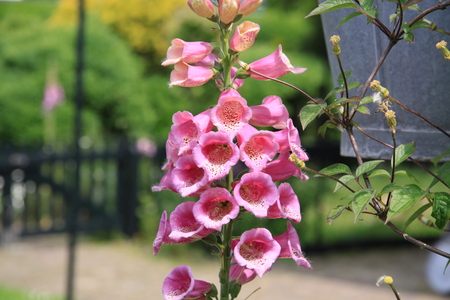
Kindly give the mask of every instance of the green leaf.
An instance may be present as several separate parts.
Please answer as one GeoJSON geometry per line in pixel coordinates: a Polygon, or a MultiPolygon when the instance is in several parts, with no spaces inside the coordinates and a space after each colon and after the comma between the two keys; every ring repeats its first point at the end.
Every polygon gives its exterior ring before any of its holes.
{"type": "Polygon", "coordinates": [[[374,197],[375,191],[370,189],[363,189],[354,194],[353,200],[352,203],[352,209],[355,215],[354,222],[356,223],[360,215],[367,205],[369,201],[374,197]]]}
{"type": "Polygon", "coordinates": [[[405,41],[409,42],[410,43],[414,43],[414,34],[410,32],[409,33],[405,33],[404,36],[405,41]]]}
{"type": "MultiPolygon", "coordinates": [[[[332,176],[330,175],[343,174],[341,173],[348,174],[352,174],[351,170],[350,169],[347,165],[340,163],[336,163],[321,170],[318,172],[328,175],[332,176]]],[[[315,175],[315,177],[316,177],[321,175],[315,175]]]]}
{"type": "Polygon", "coordinates": [[[370,115],[370,111],[369,108],[368,108],[365,106],[359,106],[355,109],[359,112],[363,114],[370,115]]]}
{"type": "Polygon", "coordinates": [[[322,3],[304,18],[307,18],[316,15],[335,10],[343,8],[357,8],[357,6],[353,1],[349,0],[329,0],[322,3]]]}
{"type": "Polygon", "coordinates": [[[360,4],[361,6],[364,10],[371,9],[373,6],[374,0],[360,0],[360,4]]]}
{"type": "Polygon", "coordinates": [[[374,102],[373,101],[373,97],[371,96],[367,96],[365,97],[361,100],[359,104],[362,105],[370,103],[374,102]]]}
{"type": "Polygon", "coordinates": [[[393,13],[395,14],[391,14],[389,18],[391,24],[398,16],[398,13],[393,13]]]}
{"type": "Polygon", "coordinates": [[[436,166],[439,161],[444,157],[450,155],[450,147],[448,147],[444,152],[443,154],[436,157],[432,159],[431,160],[435,166],[436,166]]]}
{"type": "MultiPolygon", "coordinates": [[[[344,71],[344,73],[347,83],[349,80],[349,79],[353,72],[353,70],[348,70],[344,71]]],[[[338,80],[337,78],[338,83],[342,86],[344,86],[344,82],[343,77],[341,72],[338,76],[338,80]]]]}
{"type": "Polygon", "coordinates": [[[334,221],[335,220],[341,215],[344,210],[348,208],[348,206],[338,205],[340,206],[338,206],[334,208],[328,213],[327,217],[327,221],[330,226],[334,221]]]}
{"type": "MultiPolygon", "coordinates": [[[[343,175],[343,176],[338,179],[345,184],[349,183],[350,182],[356,178],[352,175],[343,175]]],[[[333,192],[334,193],[338,190],[344,186],[339,182],[337,182],[335,188],[333,192]]]]}
{"type": "Polygon", "coordinates": [[[415,219],[416,219],[424,212],[431,207],[432,204],[431,203],[427,203],[414,212],[408,219],[405,223],[404,231],[415,219]]]}
{"type": "Polygon", "coordinates": [[[308,104],[310,105],[305,105],[301,110],[299,115],[303,130],[305,130],[305,129],[309,123],[322,113],[322,107],[321,105],[313,104],[308,104]]]}
{"type": "Polygon", "coordinates": [[[375,161],[371,161],[365,162],[359,166],[358,167],[356,170],[355,175],[355,177],[358,177],[365,173],[372,170],[379,164],[385,161],[383,160],[373,160],[375,161]]]}
{"type": "Polygon", "coordinates": [[[324,123],[324,124],[320,126],[318,130],[318,134],[322,136],[323,138],[325,135],[326,131],[328,128],[332,129],[336,129],[337,127],[337,125],[328,120],[324,123]]]}
{"type": "Polygon", "coordinates": [[[337,93],[340,93],[344,91],[342,87],[336,87],[332,89],[325,98],[325,100],[331,96],[337,93]]]}
{"type": "Polygon", "coordinates": [[[383,176],[388,177],[386,178],[391,179],[391,174],[385,170],[383,169],[379,169],[381,170],[375,170],[368,175],[368,177],[372,177],[383,176]]]}
{"type": "Polygon", "coordinates": [[[400,186],[395,183],[391,183],[385,186],[384,186],[380,193],[377,194],[377,197],[379,197],[384,194],[390,193],[396,190],[403,189],[403,186],[400,186]]]}
{"type": "Polygon", "coordinates": [[[349,90],[361,87],[364,86],[359,82],[351,82],[347,84],[348,90],[349,90]]]}
{"type": "Polygon", "coordinates": [[[394,173],[395,176],[404,176],[408,177],[413,180],[417,182],[419,182],[411,172],[404,170],[399,170],[394,173]]]}
{"type": "Polygon", "coordinates": [[[343,19],[341,21],[335,29],[339,28],[342,25],[351,19],[360,15],[362,15],[362,13],[358,11],[357,11],[355,12],[354,12],[348,15],[343,19]]]}
{"type": "Polygon", "coordinates": [[[423,0],[408,0],[404,5],[402,8],[404,11],[404,9],[414,5],[418,5],[416,4],[423,2],[423,0]]]}
{"type": "Polygon", "coordinates": [[[415,142],[412,142],[410,143],[398,146],[395,151],[395,167],[396,167],[414,153],[416,148],[415,142]]]}
{"type": "Polygon", "coordinates": [[[431,215],[436,220],[435,224],[439,229],[443,229],[448,222],[450,217],[450,196],[448,193],[444,192],[438,192],[440,193],[436,193],[435,198],[433,203],[433,207],[431,215]]]}
{"type": "Polygon", "coordinates": [[[416,185],[412,184],[410,185],[405,185],[403,189],[393,191],[390,205],[387,217],[386,222],[396,215],[406,210],[414,205],[414,204],[425,196],[425,192],[416,185]]]}
{"type": "MultiPolygon", "coordinates": [[[[448,186],[450,186],[450,161],[448,161],[441,166],[436,173],[436,175],[442,179],[447,185],[448,186]]],[[[429,189],[439,182],[436,178],[433,178],[433,180],[430,185],[428,189],[429,189]]]]}

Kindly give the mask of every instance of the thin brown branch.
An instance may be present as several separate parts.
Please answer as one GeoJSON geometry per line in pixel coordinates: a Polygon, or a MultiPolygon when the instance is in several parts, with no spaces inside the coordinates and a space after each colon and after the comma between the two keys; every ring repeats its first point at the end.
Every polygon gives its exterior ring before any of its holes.
{"type": "Polygon", "coordinates": [[[340,180],[329,175],[316,171],[305,166],[305,167],[301,168],[312,173],[328,178],[333,180],[339,183],[349,190],[350,192],[354,193],[355,191],[350,187],[346,184],[344,183],[340,180]]]}
{"type": "Polygon", "coordinates": [[[450,0],[448,0],[444,2],[439,2],[436,5],[425,10],[417,16],[409,23],[409,27],[410,27],[417,22],[421,20],[427,15],[437,10],[443,10],[450,6],[450,0]]]}

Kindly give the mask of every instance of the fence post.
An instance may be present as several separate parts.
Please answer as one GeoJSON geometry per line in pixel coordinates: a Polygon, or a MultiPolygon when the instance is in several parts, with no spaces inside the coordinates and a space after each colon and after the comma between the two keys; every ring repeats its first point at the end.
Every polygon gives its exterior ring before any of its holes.
{"type": "Polygon", "coordinates": [[[2,214],[2,230],[0,244],[7,244],[10,240],[12,236],[12,226],[14,219],[14,212],[12,202],[11,188],[12,180],[10,174],[5,174],[4,177],[3,195],[2,214]]]}

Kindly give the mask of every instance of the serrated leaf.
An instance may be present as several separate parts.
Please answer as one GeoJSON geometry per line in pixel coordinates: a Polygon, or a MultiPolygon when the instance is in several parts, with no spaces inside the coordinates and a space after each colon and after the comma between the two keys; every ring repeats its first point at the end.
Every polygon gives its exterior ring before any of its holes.
{"type": "Polygon", "coordinates": [[[418,182],[418,181],[412,173],[408,171],[404,170],[399,170],[394,173],[395,176],[403,176],[408,177],[413,180],[417,182],[418,182]]]}
{"type": "Polygon", "coordinates": [[[363,189],[354,194],[353,200],[352,203],[352,209],[355,215],[354,220],[355,224],[358,219],[360,215],[367,205],[369,201],[374,197],[375,191],[370,189],[363,189]]]}
{"type": "Polygon", "coordinates": [[[379,169],[381,170],[375,170],[368,175],[368,177],[372,177],[383,176],[388,177],[386,178],[391,179],[391,174],[385,170],[383,169],[379,169]]]}
{"type": "Polygon", "coordinates": [[[410,32],[409,33],[405,33],[404,36],[405,41],[409,42],[410,43],[414,43],[414,34],[410,32]]]}
{"type": "Polygon", "coordinates": [[[322,113],[322,105],[310,104],[309,105],[305,105],[301,110],[299,115],[303,130],[305,130],[305,129],[309,123],[322,113]]]}
{"type": "Polygon", "coordinates": [[[358,11],[354,12],[348,15],[343,19],[341,21],[335,29],[339,28],[342,25],[353,18],[358,16],[361,15],[362,15],[362,13],[358,11]]]}
{"type": "Polygon", "coordinates": [[[385,161],[383,160],[373,160],[375,161],[371,161],[365,162],[359,166],[358,167],[356,170],[355,175],[355,177],[358,177],[365,173],[369,172],[370,171],[376,167],[379,164],[385,161]]]}
{"type": "Polygon", "coordinates": [[[407,227],[424,212],[431,207],[432,204],[431,203],[427,203],[414,212],[408,219],[405,223],[404,231],[407,227]]]}
{"type": "Polygon", "coordinates": [[[431,158],[432,163],[436,166],[439,161],[444,157],[450,155],[450,147],[448,147],[444,152],[443,154],[436,157],[432,159],[431,158]]]}
{"type": "Polygon", "coordinates": [[[349,0],[329,0],[322,3],[304,18],[307,18],[311,16],[318,15],[327,12],[343,8],[357,8],[357,6],[353,1],[349,0]]]}
{"type": "Polygon", "coordinates": [[[410,185],[405,185],[403,189],[393,191],[391,195],[392,195],[391,201],[389,209],[387,216],[386,222],[396,215],[406,210],[414,205],[414,204],[425,196],[425,192],[416,185],[412,184],[410,185]]]}
{"type": "MultiPolygon", "coordinates": [[[[347,83],[349,80],[349,79],[353,72],[353,70],[348,70],[344,71],[344,73],[347,83]]],[[[338,76],[337,82],[338,80],[339,85],[344,86],[344,81],[342,73],[341,72],[338,76]]]]}
{"type": "Polygon", "coordinates": [[[403,189],[403,186],[400,186],[395,183],[390,183],[382,188],[381,192],[377,194],[377,197],[379,197],[384,194],[390,193],[396,190],[403,189]]]}
{"type": "Polygon", "coordinates": [[[368,108],[365,106],[359,106],[355,109],[359,112],[363,114],[370,115],[370,111],[369,108],[368,108]]]}
{"type": "MultiPolygon", "coordinates": [[[[447,185],[448,186],[450,186],[450,161],[448,161],[441,166],[436,173],[436,175],[442,179],[447,185]]],[[[429,188],[429,189],[434,186],[437,182],[440,182],[435,178],[433,178],[433,180],[430,185],[429,188]]]]}
{"type": "MultiPolygon", "coordinates": [[[[356,178],[352,175],[343,175],[343,176],[338,179],[343,183],[346,184],[350,182],[356,178]]],[[[335,188],[333,192],[334,193],[340,189],[344,186],[339,182],[337,182],[335,188]]]]}
{"type": "Polygon", "coordinates": [[[335,220],[341,215],[344,210],[348,208],[348,206],[338,205],[340,206],[338,206],[334,208],[328,213],[327,217],[327,221],[330,226],[334,221],[335,220]]]}
{"type": "Polygon", "coordinates": [[[450,196],[448,193],[444,192],[438,192],[435,196],[433,204],[433,207],[431,215],[431,216],[436,219],[435,224],[439,229],[443,229],[448,222],[450,217],[450,196]]]}
{"type": "MultiPolygon", "coordinates": [[[[350,169],[347,165],[341,163],[336,163],[321,170],[318,172],[331,176],[331,175],[342,174],[352,174],[351,170],[350,169]]],[[[314,175],[317,176],[321,176],[319,175],[314,175]]]]}
{"type": "Polygon", "coordinates": [[[360,105],[361,105],[367,104],[373,102],[373,97],[371,96],[367,96],[365,97],[360,101],[360,105]]]}
{"type": "Polygon", "coordinates": [[[416,146],[415,142],[412,142],[410,143],[398,146],[395,151],[395,165],[396,167],[401,163],[404,161],[415,152],[416,146]]]}

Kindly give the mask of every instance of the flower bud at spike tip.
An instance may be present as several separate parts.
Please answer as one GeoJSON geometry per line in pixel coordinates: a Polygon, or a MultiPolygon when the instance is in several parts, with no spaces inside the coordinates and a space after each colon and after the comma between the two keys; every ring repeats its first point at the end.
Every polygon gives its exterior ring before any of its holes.
{"type": "Polygon", "coordinates": [[[370,88],[375,91],[380,93],[383,98],[385,98],[389,96],[389,90],[388,90],[382,86],[381,86],[379,81],[375,80],[370,83],[370,88]]]}
{"type": "Polygon", "coordinates": [[[443,55],[444,59],[450,61],[450,52],[447,48],[447,41],[446,43],[443,39],[442,41],[436,44],[436,48],[441,50],[441,51],[443,55]]]}
{"type": "Polygon", "coordinates": [[[388,285],[392,285],[393,283],[393,278],[390,276],[384,275],[380,277],[379,277],[377,281],[376,286],[380,287],[379,286],[379,284],[382,282],[388,285]]]}
{"type": "Polygon", "coordinates": [[[187,3],[193,12],[202,17],[204,17],[210,19],[215,16],[216,13],[215,8],[213,4],[210,0],[188,0],[187,3]]]}
{"type": "Polygon", "coordinates": [[[250,15],[251,14],[258,9],[261,4],[262,4],[263,0],[245,0],[240,3],[239,11],[238,9],[238,14],[240,14],[244,16],[250,15]]]}
{"type": "Polygon", "coordinates": [[[240,0],[219,0],[218,3],[218,12],[220,20],[223,24],[229,24],[233,21],[236,16],[237,15],[240,3],[240,0]]]}
{"type": "Polygon", "coordinates": [[[336,35],[334,35],[330,37],[330,41],[333,45],[332,52],[333,50],[333,54],[338,55],[341,53],[341,49],[339,44],[340,38],[340,36],[336,35]]]}

